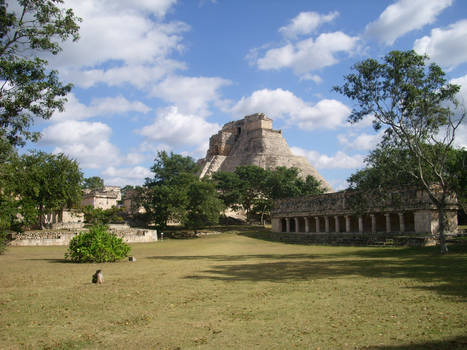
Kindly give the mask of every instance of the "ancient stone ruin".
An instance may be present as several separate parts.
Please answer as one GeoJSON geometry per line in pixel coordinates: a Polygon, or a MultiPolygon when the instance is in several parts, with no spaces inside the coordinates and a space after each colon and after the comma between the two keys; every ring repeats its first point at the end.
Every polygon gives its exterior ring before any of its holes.
{"type": "Polygon", "coordinates": [[[247,116],[240,120],[227,123],[222,128],[217,134],[211,136],[208,150],[205,158],[198,161],[201,168],[200,177],[209,176],[218,171],[234,171],[237,166],[244,165],[256,165],[266,169],[273,169],[279,166],[284,166],[288,168],[295,167],[300,170],[300,175],[304,177],[310,175],[316,178],[320,182],[327,192],[332,192],[332,188],[326,181],[314,168],[305,157],[297,156],[292,153],[280,130],[275,130],[271,127],[273,121],[262,113],[259,113],[247,116]]]}
{"type": "MultiPolygon", "coordinates": [[[[425,241],[434,239],[438,233],[438,213],[426,191],[413,188],[406,188],[382,193],[370,193],[350,191],[343,191],[334,193],[277,200],[271,213],[272,232],[292,234],[305,234],[305,239],[314,243],[329,243],[336,239],[346,240],[351,244],[356,241],[369,238],[361,235],[367,233],[376,235],[372,239],[379,236],[389,237],[393,240],[398,239],[405,245],[409,239],[416,237],[425,241]]],[[[456,234],[458,230],[457,225],[457,199],[454,195],[449,197],[446,212],[448,219],[446,234],[456,234]]]]}

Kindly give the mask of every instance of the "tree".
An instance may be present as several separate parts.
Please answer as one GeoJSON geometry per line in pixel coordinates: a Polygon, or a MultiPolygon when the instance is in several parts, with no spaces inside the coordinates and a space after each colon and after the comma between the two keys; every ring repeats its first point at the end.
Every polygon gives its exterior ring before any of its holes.
{"type": "Polygon", "coordinates": [[[186,209],[187,213],[184,220],[184,224],[186,227],[193,228],[196,234],[197,228],[217,224],[219,221],[219,216],[224,207],[222,202],[218,197],[215,185],[211,182],[207,181],[196,181],[189,185],[187,194],[188,202],[186,209]]]}
{"type": "Polygon", "coordinates": [[[104,180],[101,178],[97,176],[92,176],[94,177],[85,178],[83,182],[83,189],[88,189],[92,191],[97,190],[102,190],[104,187],[104,180]]]}
{"type": "Polygon", "coordinates": [[[57,71],[48,69],[48,63],[43,57],[48,54],[57,55],[60,51],[59,42],[66,40],[71,37],[74,41],[78,39],[79,21],[71,9],[61,9],[59,6],[64,0],[18,0],[19,11],[10,10],[4,0],[0,0],[0,137],[6,140],[13,145],[23,146],[27,140],[37,141],[40,133],[28,131],[35,117],[46,119],[50,118],[54,111],[63,109],[66,94],[71,90],[72,84],[63,85],[59,80],[57,71]]]}
{"type": "Polygon", "coordinates": [[[428,194],[437,209],[439,217],[439,232],[441,252],[446,253],[445,231],[447,224],[446,205],[453,188],[449,175],[448,160],[455,137],[455,133],[465,116],[465,111],[459,110],[456,95],[459,91],[459,86],[448,83],[444,73],[439,66],[434,63],[427,65],[428,56],[421,56],[412,51],[402,52],[393,50],[381,60],[368,59],[356,64],[352,68],[354,72],[346,76],[343,86],[334,86],[334,90],[357,102],[349,118],[350,122],[355,123],[367,116],[372,116],[374,129],[386,128],[382,145],[387,149],[404,149],[414,167],[407,169],[407,175],[412,176],[428,194]]]}
{"type": "Polygon", "coordinates": [[[214,182],[218,191],[218,196],[223,202],[226,207],[236,210],[240,208],[242,193],[241,189],[245,185],[236,173],[223,171],[219,171],[212,174],[212,179],[214,182]]]}
{"type": "Polygon", "coordinates": [[[274,170],[261,168],[253,165],[236,167],[235,173],[223,172],[214,173],[213,177],[222,200],[227,207],[235,207],[240,205],[247,211],[247,215],[252,216],[260,216],[262,222],[265,215],[270,212],[274,200],[284,198],[323,193],[324,189],[321,187],[320,182],[311,176],[308,176],[304,179],[299,176],[299,169],[295,168],[278,167],[274,170]]]}
{"type": "Polygon", "coordinates": [[[189,201],[187,192],[190,185],[199,180],[196,174],[198,169],[196,164],[191,157],[186,157],[179,155],[162,151],[158,153],[151,171],[155,174],[153,178],[147,178],[145,182],[143,194],[142,204],[150,218],[154,220],[156,226],[162,229],[166,227],[169,220],[183,222],[186,214],[186,208],[189,201]]]}
{"type": "Polygon", "coordinates": [[[37,209],[38,217],[38,222],[42,227],[44,215],[50,213],[72,207],[80,203],[81,197],[81,192],[82,174],[79,168],[77,161],[71,159],[61,153],[56,155],[35,151],[28,154],[21,156],[18,163],[19,167],[17,172],[20,185],[18,187],[18,195],[37,209]]]}

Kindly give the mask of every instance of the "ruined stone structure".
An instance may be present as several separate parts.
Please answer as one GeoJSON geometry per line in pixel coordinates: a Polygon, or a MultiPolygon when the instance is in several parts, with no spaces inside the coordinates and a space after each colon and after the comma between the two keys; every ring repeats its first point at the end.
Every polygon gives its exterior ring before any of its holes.
{"type": "Polygon", "coordinates": [[[117,207],[118,203],[121,199],[121,192],[120,187],[116,186],[106,186],[101,190],[96,190],[92,191],[86,190],[83,193],[83,198],[81,204],[82,207],[89,205],[93,206],[94,208],[109,209],[113,207],[117,207]]]}
{"type": "MultiPolygon", "coordinates": [[[[374,233],[396,233],[436,234],[438,230],[438,214],[425,191],[413,189],[405,189],[387,193],[383,195],[371,195],[367,193],[344,191],[328,194],[277,200],[271,213],[272,225],[272,232],[300,232],[313,234],[326,233],[361,233],[365,232],[374,233]]],[[[454,196],[449,199],[447,211],[449,222],[446,232],[457,233],[457,200],[454,196]]]]}
{"type": "Polygon", "coordinates": [[[301,177],[311,175],[316,178],[320,182],[327,192],[332,192],[332,188],[304,157],[293,155],[280,130],[274,130],[272,127],[272,120],[261,113],[247,116],[240,120],[227,123],[223,127],[218,133],[210,138],[210,142],[206,157],[198,162],[201,167],[200,177],[209,176],[217,171],[228,171],[233,172],[237,166],[244,165],[256,165],[266,169],[273,169],[279,166],[292,167],[299,168],[301,177]]]}

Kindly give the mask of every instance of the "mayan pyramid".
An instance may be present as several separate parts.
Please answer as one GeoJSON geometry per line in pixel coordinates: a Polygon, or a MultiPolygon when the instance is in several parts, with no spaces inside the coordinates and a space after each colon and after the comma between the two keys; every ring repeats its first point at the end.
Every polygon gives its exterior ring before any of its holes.
{"type": "Polygon", "coordinates": [[[228,171],[233,172],[237,166],[244,165],[256,165],[266,169],[273,169],[279,166],[292,167],[297,167],[300,171],[300,175],[304,177],[311,175],[321,182],[322,185],[328,193],[333,191],[331,187],[327,182],[314,168],[305,157],[293,155],[280,130],[273,130],[272,125],[272,120],[261,113],[251,115],[247,116],[240,120],[227,123],[222,128],[217,134],[211,136],[208,150],[205,158],[199,160],[198,163],[201,167],[200,177],[209,176],[218,171],[228,171]]]}

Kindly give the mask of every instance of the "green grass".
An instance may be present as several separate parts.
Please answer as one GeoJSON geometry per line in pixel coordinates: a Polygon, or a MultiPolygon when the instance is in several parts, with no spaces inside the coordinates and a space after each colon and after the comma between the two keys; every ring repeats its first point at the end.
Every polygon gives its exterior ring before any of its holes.
{"type": "Polygon", "coordinates": [[[467,321],[467,252],[465,246],[452,247],[449,255],[442,257],[434,247],[419,249],[306,246],[285,244],[252,238],[251,228],[244,228],[247,234],[228,232],[218,235],[189,240],[170,240],[148,244],[133,244],[131,253],[138,261],[102,264],[72,264],[62,260],[66,247],[11,247],[0,259],[0,349],[295,349],[388,349],[467,349],[466,325],[467,321]],[[99,268],[104,272],[104,285],[91,285],[91,275],[99,268]]]}

